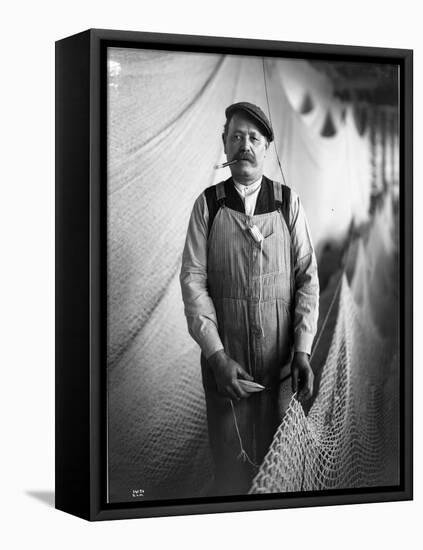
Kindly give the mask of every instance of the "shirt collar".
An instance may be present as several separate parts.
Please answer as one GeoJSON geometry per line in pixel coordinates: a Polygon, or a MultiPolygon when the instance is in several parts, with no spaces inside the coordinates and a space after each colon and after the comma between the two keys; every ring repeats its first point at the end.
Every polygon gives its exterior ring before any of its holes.
{"type": "Polygon", "coordinates": [[[248,186],[241,184],[233,179],[234,184],[237,190],[244,196],[253,194],[254,192],[258,190],[262,182],[262,175],[260,178],[248,186]]]}

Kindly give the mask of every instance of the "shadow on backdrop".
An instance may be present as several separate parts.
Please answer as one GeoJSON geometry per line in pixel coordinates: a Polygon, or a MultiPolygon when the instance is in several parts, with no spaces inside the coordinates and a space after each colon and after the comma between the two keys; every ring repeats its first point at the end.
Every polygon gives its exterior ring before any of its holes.
{"type": "Polygon", "coordinates": [[[46,505],[50,507],[54,507],[55,505],[55,492],[51,490],[49,491],[37,491],[29,490],[31,491],[26,491],[26,494],[38,500],[46,505]]]}

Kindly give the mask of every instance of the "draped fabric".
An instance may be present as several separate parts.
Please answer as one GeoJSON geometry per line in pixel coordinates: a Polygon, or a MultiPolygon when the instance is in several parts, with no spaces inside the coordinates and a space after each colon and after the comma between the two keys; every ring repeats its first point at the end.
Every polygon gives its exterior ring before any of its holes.
{"type": "Polygon", "coordinates": [[[211,470],[207,436],[204,399],[200,376],[200,351],[187,332],[178,278],[182,251],[190,212],[195,199],[207,187],[230,176],[229,168],[213,172],[214,164],[225,161],[221,137],[225,107],[237,101],[249,101],[257,104],[270,115],[276,137],[266,161],[265,175],[283,181],[276,155],[280,158],[287,184],[297,191],[305,208],[318,255],[327,241],[343,242],[351,223],[360,224],[367,221],[373,172],[369,132],[359,136],[351,110],[333,99],[330,82],[305,61],[222,55],[111,48],[108,52],[108,176],[107,180],[108,326],[107,366],[108,372],[108,430],[109,492],[111,502],[131,499],[132,489],[144,489],[144,499],[203,495],[207,489],[211,470]],[[321,136],[328,111],[333,125],[330,137],[321,136]],[[305,114],[300,113],[307,93],[311,100],[305,114]]]}

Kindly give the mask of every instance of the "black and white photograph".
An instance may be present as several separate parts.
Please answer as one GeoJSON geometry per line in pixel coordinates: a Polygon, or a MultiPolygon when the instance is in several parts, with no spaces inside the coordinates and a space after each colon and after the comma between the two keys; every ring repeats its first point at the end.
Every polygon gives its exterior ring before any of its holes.
{"type": "Polygon", "coordinates": [[[107,402],[105,422],[107,426],[107,502],[111,504],[168,500],[300,494],[396,488],[401,485],[401,444],[400,277],[401,257],[400,234],[400,65],[364,60],[249,55],[115,46],[107,48],[107,402]]]}
{"type": "Polygon", "coordinates": [[[70,3],[20,1],[3,6],[1,138],[2,163],[1,234],[2,389],[1,548],[41,549],[268,550],[287,547],[297,550],[414,550],[418,545],[423,507],[423,407],[419,344],[423,327],[422,248],[423,161],[423,81],[421,16],[416,2],[321,1],[285,2],[162,0],[155,2],[76,0],[70,3]]]}

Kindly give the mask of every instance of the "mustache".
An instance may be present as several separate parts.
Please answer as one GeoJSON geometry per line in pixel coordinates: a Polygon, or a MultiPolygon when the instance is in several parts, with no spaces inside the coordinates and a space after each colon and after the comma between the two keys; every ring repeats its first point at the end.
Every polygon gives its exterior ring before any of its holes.
{"type": "Polygon", "coordinates": [[[246,160],[252,162],[252,163],[255,162],[255,159],[253,155],[247,153],[243,153],[234,157],[234,159],[239,160],[237,161],[246,160]]]}

